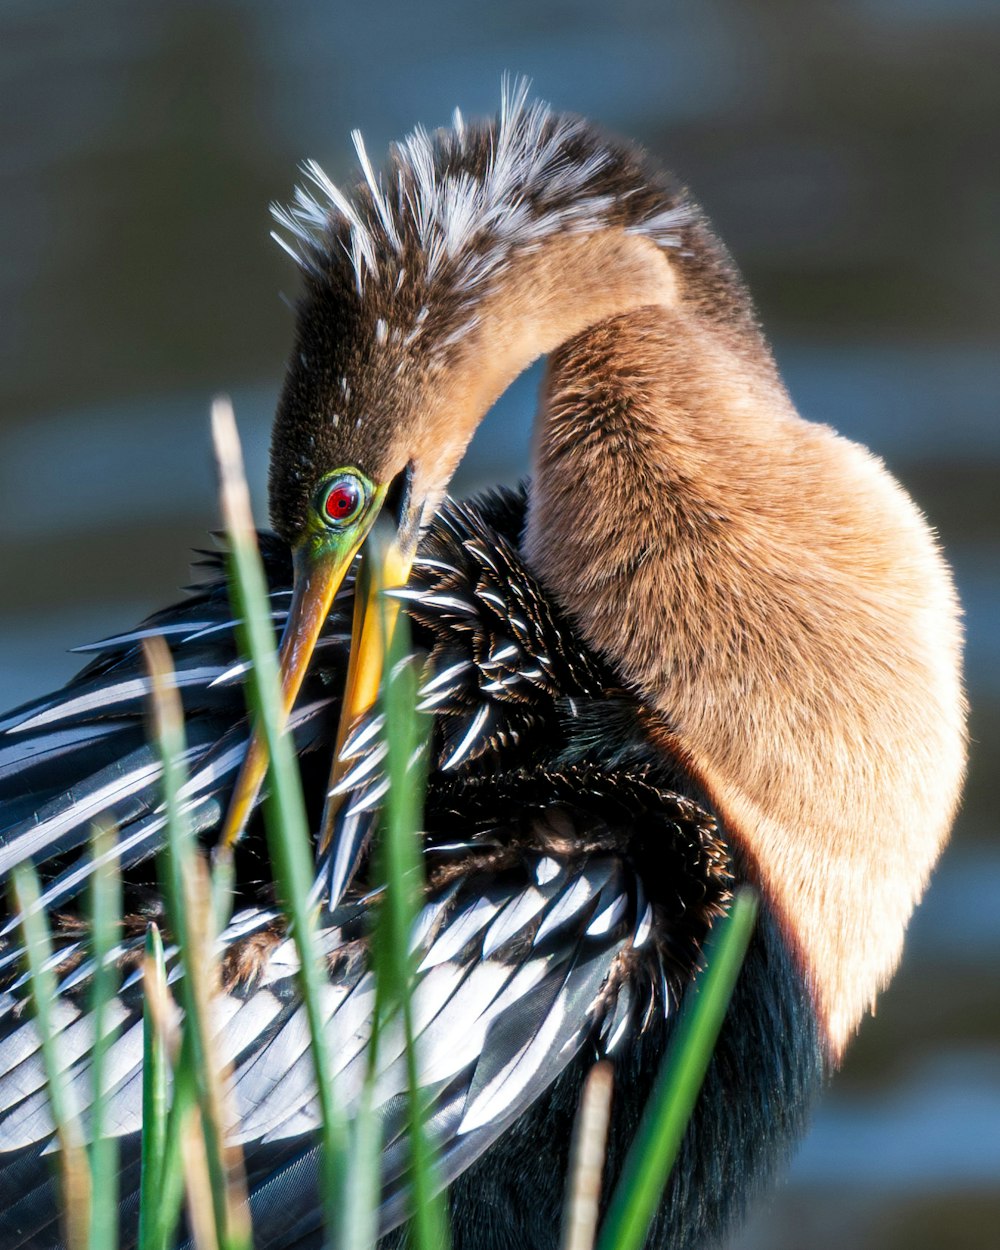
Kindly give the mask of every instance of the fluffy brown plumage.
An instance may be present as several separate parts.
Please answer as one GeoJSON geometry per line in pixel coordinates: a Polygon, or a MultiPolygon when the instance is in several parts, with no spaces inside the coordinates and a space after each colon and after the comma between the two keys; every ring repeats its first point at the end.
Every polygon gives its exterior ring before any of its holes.
{"type": "Polygon", "coordinates": [[[927,524],[901,488],[870,453],[796,414],[762,347],[756,360],[686,307],[683,294],[676,309],[646,309],[607,323],[562,348],[550,364],[527,541],[529,558],[585,636],[662,713],[670,742],[680,747],[748,854],[803,960],[835,1058],[899,960],[905,926],[951,825],[964,766],[964,708],[958,672],[960,629],[952,582],[927,524]],[[590,442],[580,439],[581,395],[586,395],[590,442]],[[586,508],[593,515],[583,542],[577,519],[586,508]],[[594,498],[620,501],[617,507],[591,508],[594,498]]]}

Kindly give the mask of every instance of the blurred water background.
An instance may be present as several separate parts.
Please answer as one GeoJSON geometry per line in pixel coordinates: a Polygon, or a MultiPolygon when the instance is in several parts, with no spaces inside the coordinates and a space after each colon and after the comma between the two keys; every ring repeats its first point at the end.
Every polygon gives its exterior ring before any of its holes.
{"type": "MultiPolygon", "coordinates": [[[[1000,843],[996,836],[1000,675],[1000,422],[998,416],[1000,8],[987,0],[782,0],[599,4],[550,0],[479,6],[444,0],[361,4],[208,0],[153,5],[128,1],[4,0],[0,21],[0,707],[62,682],[79,664],[66,649],[124,626],[171,598],[187,577],[188,552],[216,522],[207,427],[208,398],[223,389],[235,397],[262,519],[269,423],[289,342],[295,271],[269,237],[268,201],[288,199],[300,159],[315,156],[334,177],[350,177],[349,128],[360,125],[374,154],[416,123],[446,124],[456,103],[469,114],[494,111],[502,70],[530,74],[538,94],[647,143],[694,188],[747,275],[800,410],[867,443],[884,457],[929,513],[955,566],[967,612],[974,751],[967,801],[952,845],[914,924],[902,971],[862,1033],[777,1196],[764,1204],[731,1249],[992,1247],[1000,1227],[1000,843]]],[[[537,374],[516,384],[478,435],[461,488],[524,472],[537,374]]]]}

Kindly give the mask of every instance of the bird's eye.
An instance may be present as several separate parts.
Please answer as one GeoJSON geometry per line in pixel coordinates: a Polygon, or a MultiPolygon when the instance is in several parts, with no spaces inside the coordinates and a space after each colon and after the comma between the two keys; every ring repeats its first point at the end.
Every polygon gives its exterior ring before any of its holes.
{"type": "Polygon", "coordinates": [[[348,472],[341,472],[326,482],[321,488],[318,501],[320,514],[325,523],[336,528],[344,527],[356,521],[364,510],[368,496],[364,482],[355,474],[348,472]]]}

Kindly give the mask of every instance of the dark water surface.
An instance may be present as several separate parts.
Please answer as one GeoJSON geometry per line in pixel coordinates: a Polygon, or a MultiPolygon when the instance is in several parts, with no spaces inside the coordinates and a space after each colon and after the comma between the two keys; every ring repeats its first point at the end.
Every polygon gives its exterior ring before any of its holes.
{"type": "MultiPolygon", "coordinates": [[[[914,493],[942,535],[966,602],[975,749],[967,803],[952,844],[915,923],[902,970],[853,1050],[783,1188],[733,1249],[995,1246],[1000,1219],[1000,843],[996,836],[1000,675],[1000,396],[997,118],[1000,114],[1000,10],[984,0],[845,0],[840,3],[513,3],[508,5],[281,3],[70,4],[62,0],[6,0],[0,19],[0,707],[62,681],[77,667],[67,648],[131,623],[187,580],[187,552],[216,523],[207,429],[208,398],[221,389],[234,394],[262,519],[268,431],[292,320],[277,294],[296,291],[292,267],[268,238],[268,201],[288,198],[299,160],[315,156],[335,178],[350,172],[349,128],[361,125],[373,154],[417,122],[444,124],[457,103],[469,114],[493,110],[503,69],[531,74],[539,94],[645,141],[694,187],[748,276],[791,389],[803,412],[873,446],[914,493]]],[[[463,486],[524,472],[536,376],[519,381],[479,432],[463,486]]]]}

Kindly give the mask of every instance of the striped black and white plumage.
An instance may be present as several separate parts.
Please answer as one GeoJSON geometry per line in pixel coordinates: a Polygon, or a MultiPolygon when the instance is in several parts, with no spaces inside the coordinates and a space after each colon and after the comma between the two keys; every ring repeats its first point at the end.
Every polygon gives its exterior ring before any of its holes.
{"type": "MultiPolygon", "coordinates": [[[[556,1246],[571,1127],[582,1080],[596,1056],[609,1053],[617,1071],[608,1173],[619,1169],[712,920],[724,910],[742,866],[683,767],[651,742],[656,725],[557,615],[517,553],[525,497],[505,494],[444,509],[426,537],[405,601],[425,668],[421,699],[436,715],[423,838],[429,889],[416,937],[424,950],[414,1008],[436,1132],[450,1189],[456,1247],[556,1246]]],[[[101,644],[88,668],[66,688],[11,715],[0,725],[0,871],[32,857],[41,870],[61,950],[59,1024],[79,1091],[85,1090],[89,1048],[84,937],[74,919],[87,872],[87,839],[95,816],[114,820],[127,897],[110,1121],[122,1138],[123,1246],[133,1245],[140,1117],[141,999],[135,964],[148,918],[161,915],[151,855],[162,839],[156,758],[144,735],[147,687],[139,640],[154,631],[170,643],[186,711],[195,823],[209,846],[246,743],[247,730],[226,589],[218,572],[208,586],[129,633],[101,644]]],[[[320,1245],[311,1072],[292,947],[273,902],[261,833],[253,824],[237,852],[238,900],[224,939],[225,998],[217,1007],[222,1052],[232,1065],[258,1247],[320,1245]]],[[[822,1065],[807,996],[774,924],[765,910],[651,1245],[694,1246],[720,1234],[799,1131],[822,1065]]],[[[4,930],[0,1032],[0,1246],[41,1248],[60,1242],[42,1067],[10,920],[4,930]]],[[[332,969],[327,1001],[339,1097],[349,1110],[360,1089],[373,996],[364,943],[372,879],[356,828],[346,890],[322,930],[332,969]]],[[[350,586],[342,591],[316,653],[291,723],[313,817],[318,822],[346,659],[350,586]]],[[[385,1125],[383,1229],[392,1230],[404,1216],[406,1151],[397,1099],[406,1075],[396,1047],[383,1046],[385,1125]]],[[[380,793],[377,735],[361,731],[340,830],[375,811],[380,793]]],[[[291,568],[283,543],[262,540],[277,628],[288,603],[291,568]]],[[[327,892],[334,856],[319,872],[327,892]]]]}

